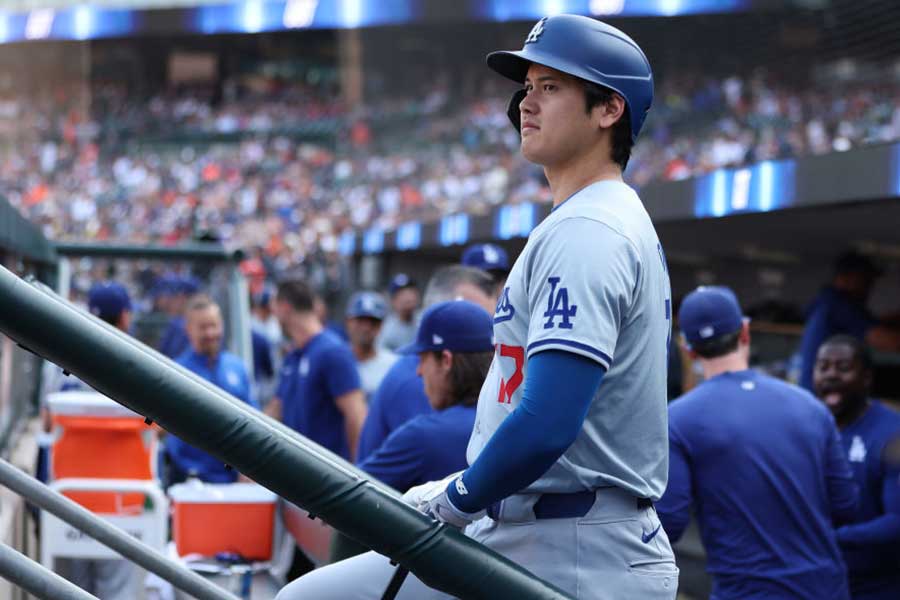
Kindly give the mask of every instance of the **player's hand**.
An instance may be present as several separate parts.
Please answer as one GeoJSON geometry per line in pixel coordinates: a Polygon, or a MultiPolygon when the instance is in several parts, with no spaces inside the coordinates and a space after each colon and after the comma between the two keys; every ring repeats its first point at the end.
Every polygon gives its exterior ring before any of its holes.
{"type": "Polygon", "coordinates": [[[402,497],[403,500],[418,510],[422,510],[423,500],[426,496],[431,496],[435,490],[441,491],[445,490],[449,483],[461,475],[462,471],[452,474],[441,480],[428,482],[424,484],[410,488],[402,497]]]}
{"type": "MultiPolygon", "coordinates": [[[[448,486],[431,490],[422,500],[421,511],[435,519],[458,528],[463,529],[471,523],[485,516],[486,510],[469,513],[463,511],[454,506],[447,492],[448,486]]],[[[448,485],[454,485],[462,480],[456,476],[448,485]]]]}

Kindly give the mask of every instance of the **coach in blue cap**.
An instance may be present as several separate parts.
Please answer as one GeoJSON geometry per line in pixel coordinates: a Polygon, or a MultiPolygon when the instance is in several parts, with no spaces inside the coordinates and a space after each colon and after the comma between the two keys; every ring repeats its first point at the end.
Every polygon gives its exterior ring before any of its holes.
{"type": "Polygon", "coordinates": [[[464,299],[435,304],[424,312],[415,341],[399,350],[402,354],[417,354],[420,359],[417,372],[422,379],[429,403],[435,412],[415,417],[393,432],[378,449],[361,463],[360,468],[402,492],[413,486],[442,478],[466,467],[466,449],[473,426],[478,395],[493,356],[492,317],[480,306],[464,299]]]}
{"type": "Polygon", "coordinates": [[[679,313],[679,322],[691,357],[701,364],[706,381],[669,405],[669,477],[667,489],[656,507],[665,530],[673,542],[682,536],[694,506],[707,556],[707,568],[714,578],[712,597],[721,600],[752,598],[848,599],[846,570],[837,543],[834,525],[854,518],[858,495],[834,420],[828,410],[805,390],[749,369],[750,331],[733,291],[724,287],[701,287],[684,298],[679,313]]]}
{"type": "Polygon", "coordinates": [[[345,326],[352,351],[356,359],[363,390],[368,400],[372,396],[397,358],[393,352],[378,346],[376,342],[387,312],[386,302],[380,294],[368,291],[362,291],[353,295],[348,304],[345,326]]]}

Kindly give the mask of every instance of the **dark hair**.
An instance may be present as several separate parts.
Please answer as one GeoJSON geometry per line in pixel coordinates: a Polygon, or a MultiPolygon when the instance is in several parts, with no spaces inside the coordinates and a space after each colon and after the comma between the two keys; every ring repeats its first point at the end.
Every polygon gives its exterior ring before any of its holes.
{"type": "Polygon", "coordinates": [[[820,346],[820,348],[829,345],[836,345],[847,346],[852,350],[854,357],[859,360],[864,370],[869,372],[873,367],[873,360],[871,352],[869,348],[862,340],[847,334],[839,334],[827,338],[820,346]]]}
{"type": "Polygon", "coordinates": [[[691,350],[704,359],[711,359],[721,357],[737,350],[741,331],[739,331],[723,335],[707,340],[691,343],[691,350]]]}
{"type": "Polygon", "coordinates": [[[279,300],[288,303],[295,311],[302,312],[313,312],[317,296],[312,287],[304,281],[297,279],[290,279],[279,282],[277,286],[276,296],[279,300]]]}
{"type": "MultiPolygon", "coordinates": [[[[612,127],[612,151],[611,158],[624,171],[629,161],[633,144],[629,110],[626,102],[624,113],[612,127]]],[[[592,82],[582,81],[585,90],[586,110],[589,114],[594,107],[609,103],[617,93],[611,89],[592,82]]]]}
{"type": "MultiPolygon", "coordinates": [[[[493,350],[482,352],[465,353],[461,352],[453,352],[453,362],[449,374],[451,405],[458,405],[471,406],[476,404],[482,386],[493,359],[493,350]]],[[[436,359],[440,360],[442,355],[441,351],[432,352],[436,359]]]]}
{"type": "Polygon", "coordinates": [[[843,253],[836,258],[833,265],[833,270],[835,275],[855,273],[859,273],[869,277],[875,278],[881,275],[881,268],[869,257],[851,250],[843,253]]]}

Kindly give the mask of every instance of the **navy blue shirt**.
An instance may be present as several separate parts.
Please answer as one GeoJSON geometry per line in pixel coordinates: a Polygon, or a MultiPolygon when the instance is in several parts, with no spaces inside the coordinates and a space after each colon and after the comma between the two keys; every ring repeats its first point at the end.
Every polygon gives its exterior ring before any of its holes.
{"type": "Polygon", "coordinates": [[[302,435],[347,459],[350,455],[345,428],[344,418],[335,403],[336,399],[361,387],[355,359],[349,346],[330,330],[324,330],[308,341],[303,348],[296,349],[285,357],[276,394],[282,405],[282,421],[302,435]]]}
{"type": "MultiPolygon", "coordinates": [[[[249,379],[244,365],[241,359],[235,355],[225,351],[221,352],[217,360],[211,365],[208,357],[199,354],[189,349],[176,359],[179,364],[251,406],[259,408],[252,396],[249,379]]],[[[165,451],[179,473],[172,479],[180,480],[195,471],[197,477],[203,481],[214,483],[228,483],[236,480],[237,474],[234,470],[226,470],[222,461],[197,448],[193,447],[174,435],[170,434],[165,439],[165,451]]]]}
{"type": "Polygon", "coordinates": [[[473,429],[476,410],[475,404],[468,406],[456,405],[439,412],[419,415],[406,422],[390,434],[381,446],[360,463],[360,468],[380,480],[403,492],[416,485],[441,479],[453,473],[463,470],[467,467],[466,450],[473,429]]]}
{"type": "Polygon", "coordinates": [[[190,348],[190,341],[186,332],[186,321],[184,317],[179,316],[171,319],[161,339],[159,347],[159,351],[170,358],[175,359],[180,356],[190,348]]]}
{"type": "Polygon", "coordinates": [[[695,508],[707,557],[707,568],[714,578],[712,599],[797,598],[820,600],[848,598],[845,568],[832,522],[854,518],[858,495],[832,415],[822,403],[802,389],[751,370],[722,374],[705,382],[669,405],[670,466],[668,488],[656,507],[664,527],[672,540],[678,540],[689,522],[691,505],[695,508]]]}
{"type": "Polygon", "coordinates": [[[273,378],[274,374],[273,356],[271,344],[268,339],[261,333],[251,328],[251,337],[254,371],[254,376],[257,380],[273,378]]]}
{"type": "Polygon", "coordinates": [[[873,402],[861,417],[841,431],[843,445],[855,479],[860,488],[859,522],[838,528],[838,538],[848,567],[851,593],[854,600],[859,598],[893,600],[900,599],[900,471],[897,464],[897,445],[900,440],[900,414],[877,402],[873,402]]]}
{"type": "Polygon", "coordinates": [[[802,362],[801,366],[800,385],[808,390],[813,390],[812,375],[817,353],[821,344],[831,336],[839,334],[847,334],[862,340],[869,329],[877,323],[864,306],[844,293],[832,287],[826,287],[819,294],[809,308],[800,348],[802,362]]]}
{"type": "Polygon", "coordinates": [[[371,399],[368,414],[361,432],[357,458],[358,462],[362,462],[374,451],[378,448],[393,431],[414,417],[434,412],[425,394],[423,379],[416,374],[419,360],[418,355],[402,355],[387,373],[371,399]]]}

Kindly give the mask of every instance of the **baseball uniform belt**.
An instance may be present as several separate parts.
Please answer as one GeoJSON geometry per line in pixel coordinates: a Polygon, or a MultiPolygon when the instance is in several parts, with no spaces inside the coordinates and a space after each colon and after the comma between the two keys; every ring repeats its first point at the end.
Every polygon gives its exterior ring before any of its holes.
{"type": "MultiPolygon", "coordinates": [[[[533,510],[535,518],[539,520],[546,519],[579,518],[585,516],[590,510],[598,498],[597,490],[569,493],[553,493],[541,494],[534,503],[533,510]]],[[[490,505],[487,510],[487,516],[494,520],[500,520],[502,501],[490,505]]],[[[647,498],[634,498],[637,510],[653,507],[652,499],[647,498]]]]}

